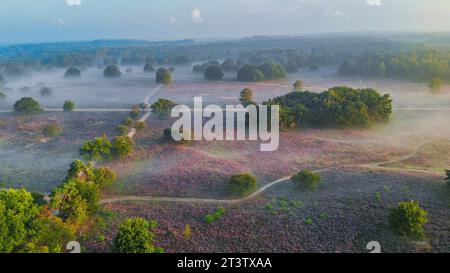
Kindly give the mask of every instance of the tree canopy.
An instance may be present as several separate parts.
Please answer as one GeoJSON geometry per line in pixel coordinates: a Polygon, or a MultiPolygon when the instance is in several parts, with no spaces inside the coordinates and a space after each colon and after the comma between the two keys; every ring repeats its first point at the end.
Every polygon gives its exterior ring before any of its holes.
{"type": "Polygon", "coordinates": [[[37,114],[43,112],[43,110],[40,105],[37,101],[30,97],[23,97],[14,104],[13,108],[15,113],[19,115],[30,115],[37,114]]]}
{"type": "Polygon", "coordinates": [[[222,80],[224,73],[219,65],[209,65],[207,69],[205,70],[204,75],[205,79],[210,80],[222,80]]]}
{"type": "Polygon", "coordinates": [[[130,218],[123,221],[119,226],[118,231],[114,240],[114,246],[116,251],[120,253],[159,253],[163,252],[162,248],[154,246],[154,242],[155,236],[152,229],[156,228],[150,222],[142,218],[130,218]]]}
{"type": "Polygon", "coordinates": [[[105,68],[103,73],[105,77],[113,78],[120,77],[122,73],[121,72],[118,66],[114,65],[115,64],[110,64],[105,68]]]}
{"type": "Polygon", "coordinates": [[[230,181],[229,181],[226,189],[229,195],[234,196],[245,196],[249,194],[255,190],[256,188],[256,179],[252,174],[246,173],[242,173],[244,174],[238,174],[231,176],[230,181]]]}

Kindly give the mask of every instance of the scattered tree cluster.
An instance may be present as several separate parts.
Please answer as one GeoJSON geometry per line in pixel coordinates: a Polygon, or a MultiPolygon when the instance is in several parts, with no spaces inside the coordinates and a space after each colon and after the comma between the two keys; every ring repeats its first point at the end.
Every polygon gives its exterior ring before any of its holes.
{"type": "Polygon", "coordinates": [[[280,126],[284,128],[305,127],[305,126],[318,127],[344,127],[369,126],[375,123],[387,120],[392,112],[392,101],[388,95],[380,95],[375,89],[355,89],[348,87],[335,87],[321,93],[306,92],[293,92],[288,94],[268,101],[267,105],[280,105],[280,126]]]}
{"type": "Polygon", "coordinates": [[[106,135],[101,136],[103,137],[98,137],[92,140],[85,142],[80,149],[80,153],[86,160],[93,161],[106,161],[114,159],[122,159],[128,156],[133,152],[135,144],[131,137],[125,136],[119,136],[115,137],[111,142],[106,135]]]}

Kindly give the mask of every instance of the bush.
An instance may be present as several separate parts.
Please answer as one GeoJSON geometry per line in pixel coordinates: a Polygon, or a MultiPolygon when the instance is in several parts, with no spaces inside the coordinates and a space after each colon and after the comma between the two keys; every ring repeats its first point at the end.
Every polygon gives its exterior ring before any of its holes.
{"type": "Polygon", "coordinates": [[[219,65],[211,65],[205,70],[204,75],[205,79],[210,80],[222,80],[224,74],[222,70],[219,65]]]}
{"type": "Polygon", "coordinates": [[[151,224],[146,220],[142,218],[129,218],[122,222],[119,227],[116,236],[114,240],[114,247],[117,252],[122,253],[159,253],[163,252],[162,248],[155,247],[153,243],[155,236],[151,230],[151,224]]]}
{"type": "Polygon", "coordinates": [[[245,174],[241,174],[233,175],[230,180],[228,184],[226,189],[229,195],[234,196],[245,196],[249,194],[255,190],[256,188],[256,179],[253,175],[244,173],[245,174]]]}
{"type": "Polygon", "coordinates": [[[419,203],[414,201],[409,201],[407,202],[400,202],[396,208],[390,209],[389,217],[389,221],[390,225],[397,234],[416,240],[424,240],[424,226],[427,222],[427,217],[428,213],[420,207],[419,203]]]}
{"type": "Polygon", "coordinates": [[[444,83],[440,78],[435,78],[433,79],[432,79],[428,86],[431,90],[435,91],[439,91],[442,87],[444,83]]]}
{"type": "Polygon", "coordinates": [[[70,112],[74,110],[75,108],[75,103],[72,101],[67,101],[67,99],[64,103],[63,107],[63,111],[66,112],[70,112]]]}
{"type": "Polygon", "coordinates": [[[320,184],[322,179],[320,175],[320,174],[309,171],[302,171],[292,177],[291,180],[296,186],[304,190],[309,190],[313,191],[317,190],[317,189],[320,184]]]}
{"type": "Polygon", "coordinates": [[[52,95],[53,91],[50,87],[42,87],[39,92],[40,92],[40,95],[44,97],[48,97],[52,95]]]}
{"type": "Polygon", "coordinates": [[[138,120],[138,119],[141,114],[141,110],[138,106],[134,106],[129,114],[132,119],[134,120],[138,120]]]}
{"type": "Polygon", "coordinates": [[[36,102],[33,98],[27,97],[23,97],[25,98],[22,98],[14,104],[13,108],[16,114],[21,115],[31,115],[41,113],[43,110],[37,101],[36,102]]]}
{"type": "Polygon", "coordinates": [[[55,125],[50,125],[45,127],[43,130],[43,135],[47,137],[56,137],[60,135],[62,131],[60,127],[58,125],[54,124],[55,125]]]}
{"type": "Polygon", "coordinates": [[[225,213],[226,212],[224,208],[222,207],[220,207],[216,209],[216,211],[212,214],[207,214],[204,218],[204,222],[208,224],[209,224],[221,218],[225,213]]]}
{"type": "Polygon", "coordinates": [[[127,126],[125,127],[129,128],[133,127],[134,123],[134,120],[131,118],[127,118],[122,121],[122,125],[127,126]]]}
{"type": "Polygon", "coordinates": [[[80,77],[81,75],[81,71],[79,69],[72,67],[68,68],[64,75],[66,77],[80,77]]]}
{"type": "Polygon", "coordinates": [[[113,78],[120,77],[122,73],[121,72],[119,68],[115,65],[108,65],[104,70],[103,74],[104,74],[105,77],[113,78]]]}

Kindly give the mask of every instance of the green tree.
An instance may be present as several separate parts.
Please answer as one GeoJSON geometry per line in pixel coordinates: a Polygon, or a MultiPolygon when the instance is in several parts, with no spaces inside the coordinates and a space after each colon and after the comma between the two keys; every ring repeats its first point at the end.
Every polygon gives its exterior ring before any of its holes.
{"type": "Polygon", "coordinates": [[[304,190],[307,190],[316,191],[322,180],[322,179],[319,173],[315,173],[307,170],[306,171],[302,171],[292,177],[291,180],[294,184],[296,186],[304,190]]]}
{"type": "Polygon", "coordinates": [[[111,185],[116,181],[117,177],[117,175],[115,171],[109,168],[105,167],[100,167],[102,168],[98,168],[94,169],[94,182],[98,185],[100,189],[102,189],[111,185]]]}
{"type": "Polygon", "coordinates": [[[130,117],[134,120],[138,120],[138,119],[141,114],[141,109],[137,106],[133,106],[133,107],[130,113],[129,112],[130,117]]]}
{"type": "Polygon", "coordinates": [[[111,159],[112,153],[111,155],[112,144],[110,140],[104,135],[105,136],[95,138],[94,140],[88,141],[85,142],[80,149],[80,155],[81,155],[87,160],[101,161],[105,161],[111,159]]]}
{"type": "Polygon", "coordinates": [[[52,138],[60,136],[62,132],[62,129],[56,124],[46,126],[43,130],[43,134],[44,136],[52,138]]]}
{"type": "Polygon", "coordinates": [[[226,189],[229,195],[234,196],[245,196],[249,194],[255,190],[256,188],[256,178],[251,174],[246,173],[242,174],[238,174],[231,176],[230,180],[227,185],[226,189]]]}
{"type": "Polygon", "coordinates": [[[118,125],[115,129],[115,130],[117,134],[117,135],[122,136],[126,136],[128,134],[129,130],[129,126],[125,125],[121,124],[123,125],[118,125]]]}
{"type": "Polygon", "coordinates": [[[303,91],[303,85],[304,87],[303,81],[299,80],[297,80],[293,85],[294,91],[303,91]]]}
{"type": "Polygon", "coordinates": [[[141,131],[147,128],[147,123],[143,121],[139,121],[135,123],[135,127],[134,127],[137,131],[141,131]]]}
{"type": "Polygon", "coordinates": [[[37,252],[60,253],[64,252],[66,244],[75,239],[75,228],[68,224],[63,222],[60,218],[53,216],[50,212],[46,212],[46,215],[41,216],[31,223],[31,239],[26,246],[23,251],[24,252],[36,253],[37,252]]]}
{"type": "Polygon", "coordinates": [[[146,220],[142,218],[129,218],[122,222],[119,227],[117,234],[114,241],[114,247],[117,252],[122,253],[160,253],[164,251],[161,248],[154,246],[153,242],[155,237],[154,233],[151,230],[151,224],[146,220]]]}
{"type": "Polygon", "coordinates": [[[27,97],[23,97],[14,104],[13,108],[15,113],[19,115],[32,115],[37,114],[42,112],[43,110],[37,101],[36,102],[33,98],[27,97]]]}
{"type": "Polygon", "coordinates": [[[63,107],[63,111],[66,112],[70,112],[74,110],[75,108],[75,103],[73,101],[69,101],[67,99],[64,103],[63,107]]]}
{"type": "Polygon", "coordinates": [[[80,77],[81,75],[81,71],[79,69],[72,67],[71,67],[67,69],[64,75],[66,77],[80,77]]]}
{"type": "Polygon", "coordinates": [[[172,82],[172,76],[171,72],[167,69],[163,68],[159,68],[156,73],[156,82],[159,83],[163,84],[168,85],[172,82]]]}
{"type": "Polygon", "coordinates": [[[0,189],[0,252],[15,252],[25,244],[27,239],[29,236],[30,227],[32,222],[37,216],[39,214],[39,210],[30,193],[23,189],[18,190],[14,189],[0,189]]]}
{"type": "Polygon", "coordinates": [[[125,136],[119,136],[115,138],[114,138],[112,142],[112,152],[114,156],[115,157],[121,159],[125,158],[133,152],[135,143],[134,142],[132,138],[125,136]]]}
{"type": "Polygon", "coordinates": [[[98,211],[99,207],[100,195],[99,187],[95,182],[87,180],[77,179],[69,179],[54,190],[50,197],[51,200],[50,205],[53,209],[57,209],[59,212],[58,216],[64,220],[76,226],[84,224],[92,214],[98,211]]]}
{"type": "Polygon", "coordinates": [[[245,65],[239,69],[237,73],[237,79],[238,81],[242,81],[253,82],[262,81],[266,79],[264,73],[260,70],[251,65],[245,65]]]}
{"type": "Polygon", "coordinates": [[[424,226],[427,222],[427,217],[428,213],[420,207],[419,203],[414,201],[409,201],[407,202],[400,202],[397,207],[390,209],[389,218],[389,222],[394,231],[398,234],[402,236],[406,236],[412,239],[417,240],[423,240],[425,235],[424,226]]]}
{"type": "Polygon", "coordinates": [[[224,73],[219,65],[209,65],[207,69],[205,70],[204,74],[204,78],[208,80],[214,80],[212,81],[222,80],[224,73]]]}
{"type": "Polygon", "coordinates": [[[159,99],[158,101],[151,105],[152,112],[156,115],[161,118],[165,118],[169,116],[173,107],[176,106],[176,103],[170,100],[164,99],[159,99]]]}
{"type": "Polygon", "coordinates": [[[120,77],[122,73],[118,67],[119,66],[114,65],[110,64],[112,65],[109,65],[105,68],[103,73],[105,77],[114,78],[120,77]]]}

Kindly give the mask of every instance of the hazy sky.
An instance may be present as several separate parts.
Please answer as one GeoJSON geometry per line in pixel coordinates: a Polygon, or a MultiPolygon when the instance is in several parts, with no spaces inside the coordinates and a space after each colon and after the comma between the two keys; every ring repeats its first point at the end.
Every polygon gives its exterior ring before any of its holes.
{"type": "Polygon", "coordinates": [[[52,41],[81,40],[104,38],[132,38],[153,40],[195,38],[231,38],[258,35],[277,35],[351,31],[450,31],[450,0],[7,0],[1,2],[0,15],[0,43],[52,41]]]}

